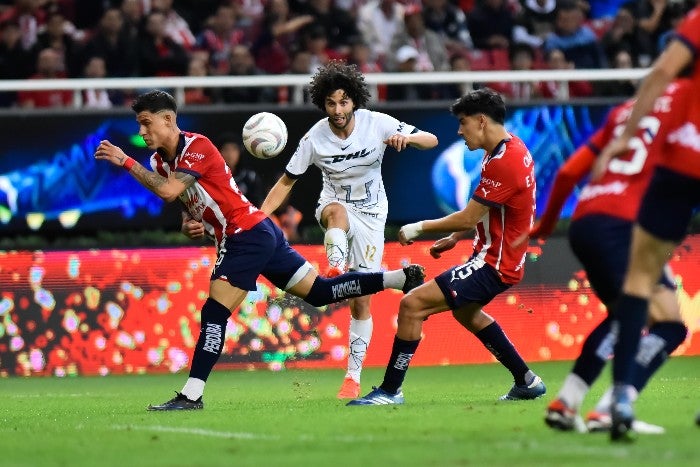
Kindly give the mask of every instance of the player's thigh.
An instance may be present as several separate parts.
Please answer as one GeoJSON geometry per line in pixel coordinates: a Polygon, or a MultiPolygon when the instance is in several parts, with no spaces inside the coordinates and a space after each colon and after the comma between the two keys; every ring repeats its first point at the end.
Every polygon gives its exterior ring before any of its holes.
{"type": "Polygon", "coordinates": [[[320,225],[323,229],[336,228],[340,228],[347,232],[349,231],[349,227],[348,210],[346,206],[336,200],[332,200],[320,199],[315,212],[315,216],[320,225]]]}
{"type": "Polygon", "coordinates": [[[645,231],[661,240],[673,243],[680,243],[686,234],[688,225],[695,211],[700,205],[700,180],[686,176],[659,166],[655,171],[643,198],[638,213],[637,222],[645,231]]]}
{"type": "Polygon", "coordinates": [[[350,269],[365,272],[381,271],[385,237],[384,236],[385,223],[384,219],[356,212],[352,209],[348,211],[348,217],[350,225],[349,236],[349,241],[348,263],[350,269]]]}
{"type": "Polygon", "coordinates": [[[276,230],[280,230],[268,218],[251,228],[228,237],[217,253],[217,259],[211,277],[212,282],[219,280],[227,282],[232,286],[240,289],[249,291],[256,290],[256,282],[259,275],[273,258],[279,239],[276,230]]]}
{"type": "Polygon", "coordinates": [[[480,258],[472,257],[466,263],[455,266],[436,276],[434,280],[442,292],[449,309],[456,310],[473,303],[483,306],[489,303],[494,297],[508,289],[510,285],[503,283],[495,270],[480,258]]]}
{"type": "Polygon", "coordinates": [[[406,318],[423,320],[434,314],[447,311],[449,308],[442,290],[434,280],[431,280],[412,290],[401,299],[399,310],[399,320],[406,318]]]}
{"type": "Polygon", "coordinates": [[[604,215],[588,215],[575,220],[571,223],[568,233],[569,242],[573,252],[585,269],[589,281],[596,294],[604,304],[611,304],[618,296],[621,289],[628,263],[631,238],[632,223],[626,220],[604,215]]]}
{"type": "Polygon", "coordinates": [[[629,263],[623,289],[627,293],[641,297],[650,298],[656,284],[661,277],[666,262],[676,246],[676,242],[663,240],[650,233],[640,226],[635,224],[633,231],[629,263]]]}

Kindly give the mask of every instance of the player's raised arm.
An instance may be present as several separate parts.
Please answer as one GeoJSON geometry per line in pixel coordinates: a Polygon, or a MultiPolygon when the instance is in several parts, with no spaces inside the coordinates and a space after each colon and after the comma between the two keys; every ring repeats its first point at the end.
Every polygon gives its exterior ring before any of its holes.
{"type": "Polygon", "coordinates": [[[106,160],[117,166],[124,167],[141,184],[166,202],[173,202],[186,188],[194,183],[195,178],[188,174],[178,172],[168,178],[162,176],[146,168],[134,159],[124,153],[122,149],[107,140],[102,140],[96,150],[94,157],[99,160],[106,160]]]}

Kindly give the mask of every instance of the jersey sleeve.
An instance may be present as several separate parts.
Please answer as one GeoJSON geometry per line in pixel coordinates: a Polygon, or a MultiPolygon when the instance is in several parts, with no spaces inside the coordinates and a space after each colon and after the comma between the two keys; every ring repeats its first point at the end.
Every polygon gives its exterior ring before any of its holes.
{"type": "Polygon", "coordinates": [[[693,54],[694,59],[697,59],[698,52],[700,49],[700,7],[696,7],[688,13],[678,26],[674,34],[674,37],[684,43],[690,49],[693,54]]]}
{"type": "Polygon", "coordinates": [[[285,173],[291,178],[295,179],[298,178],[306,172],[308,168],[313,162],[314,148],[311,140],[311,136],[310,132],[307,132],[300,141],[295,151],[291,157],[285,169],[285,173]]]}
{"type": "Polygon", "coordinates": [[[398,133],[405,135],[409,135],[417,129],[414,126],[400,121],[394,117],[380,112],[374,112],[379,128],[381,134],[384,139],[386,139],[398,133]]]}

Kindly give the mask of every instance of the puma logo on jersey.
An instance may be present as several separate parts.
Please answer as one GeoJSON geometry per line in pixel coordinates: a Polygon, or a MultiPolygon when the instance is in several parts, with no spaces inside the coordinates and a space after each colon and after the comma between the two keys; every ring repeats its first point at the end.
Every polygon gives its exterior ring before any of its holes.
{"type": "Polygon", "coordinates": [[[352,153],[344,155],[336,155],[332,156],[332,159],[330,163],[337,163],[349,160],[361,158],[365,157],[371,154],[375,149],[370,150],[364,147],[362,150],[352,153]]]}

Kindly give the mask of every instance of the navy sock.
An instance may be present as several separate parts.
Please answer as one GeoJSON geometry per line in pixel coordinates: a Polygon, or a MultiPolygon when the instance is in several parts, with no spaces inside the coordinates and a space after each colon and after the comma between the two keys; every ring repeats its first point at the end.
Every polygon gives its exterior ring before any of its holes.
{"type": "Polygon", "coordinates": [[[630,385],[633,365],[638,349],[642,331],[646,323],[649,300],[623,293],[620,297],[615,309],[613,316],[618,328],[618,338],[614,349],[613,372],[613,382],[617,384],[630,385]]]}
{"type": "Polygon", "coordinates": [[[353,271],[331,278],[326,278],[318,276],[314,282],[307,296],[303,298],[306,302],[314,306],[321,306],[345,300],[345,299],[374,294],[380,291],[384,290],[383,273],[379,272],[373,273],[362,273],[353,271]]]}
{"type": "Polygon", "coordinates": [[[201,328],[199,337],[194,352],[189,376],[206,381],[214,366],[221,354],[224,340],[227,321],[231,313],[227,307],[208,297],[201,311],[201,328]]]}
{"type": "Polygon", "coordinates": [[[420,339],[413,341],[406,341],[395,336],[392,348],[391,356],[385,372],[384,380],[380,386],[381,389],[391,394],[396,394],[402,385],[411,360],[420,342],[420,339]]]}
{"type": "Polygon", "coordinates": [[[639,346],[639,350],[634,361],[632,383],[639,393],[644,388],[650,378],[661,366],[666,361],[668,357],[685,339],[687,335],[687,328],[683,323],[677,322],[660,322],[651,327],[648,334],[642,337],[639,346]]]}
{"type": "Polygon", "coordinates": [[[515,348],[497,322],[493,322],[475,334],[475,335],[494,356],[502,364],[510,371],[513,376],[516,385],[525,386],[526,382],[524,378],[529,369],[515,348]]]}
{"type": "Polygon", "coordinates": [[[599,376],[608,360],[612,354],[616,336],[611,331],[612,318],[609,316],[593,329],[584,342],[579,356],[575,362],[572,372],[580,377],[590,387],[599,376]]]}

